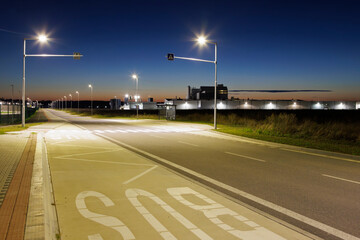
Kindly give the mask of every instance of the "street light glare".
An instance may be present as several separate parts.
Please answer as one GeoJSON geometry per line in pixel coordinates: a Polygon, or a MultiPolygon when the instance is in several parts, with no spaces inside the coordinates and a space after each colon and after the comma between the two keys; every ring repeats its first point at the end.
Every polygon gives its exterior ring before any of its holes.
{"type": "Polygon", "coordinates": [[[39,35],[38,38],[39,41],[42,42],[46,42],[48,40],[47,36],[43,35],[39,35]]]}
{"type": "Polygon", "coordinates": [[[92,86],[93,85],[89,84],[89,88],[92,88],[92,86]]]}
{"type": "Polygon", "coordinates": [[[137,77],[136,73],[135,75],[134,73],[132,76],[133,79],[136,79],[137,77]]]}
{"type": "Polygon", "coordinates": [[[200,36],[197,40],[200,45],[204,45],[205,44],[207,40],[204,38],[206,37],[200,36]]]}

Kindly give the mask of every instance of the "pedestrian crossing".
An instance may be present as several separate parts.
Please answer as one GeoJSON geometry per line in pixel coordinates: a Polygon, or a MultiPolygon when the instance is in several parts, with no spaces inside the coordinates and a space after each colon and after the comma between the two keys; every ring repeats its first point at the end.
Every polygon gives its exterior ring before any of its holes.
{"type": "Polygon", "coordinates": [[[201,129],[190,127],[180,127],[182,128],[177,127],[157,126],[158,127],[144,128],[116,128],[116,127],[109,129],[82,130],[80,129],[60,129],[62,130],[53,129],[46,132],[45,137],[55,140],[66,139],[70,140],[83,139],[95,139],[96,134],[127,134],[150,133],[187,133],[192,132],[201,131],[201,129]]]}

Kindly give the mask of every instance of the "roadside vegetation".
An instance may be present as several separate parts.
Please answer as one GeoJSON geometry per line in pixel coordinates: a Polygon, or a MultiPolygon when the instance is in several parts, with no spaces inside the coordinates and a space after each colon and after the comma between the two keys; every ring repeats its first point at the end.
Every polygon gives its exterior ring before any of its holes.
{"type": "MultiPolygon", "coordinates": [[[[246,137],[268,141],[305,147],[344,153],[356,155],[360,155],[360,124],[357,122],[345,122],[328,120],[320,123],[310,119],[303,119],[299,120],[295,114],[284,113],[276,114],[274,113],[262,120],[238,116],[238,114],[218,115],[218,131],[221,132],[246,137]]],[[[212,122],[213,114],[195,114],[180,117],[176,120],[204,123],[208,123],[212,122]]]]}
{"type": "Polygon", "coordinates": [[[21,124],[17,125],[3,126],[0,127],[0,135],[3,134],[10,132],[21,131],[28,129],[30,127],[42,124],[43,123],[28,123],[24,126],[26,127],[22,127],[22,125],[21,124]]]}
{"type": "MultiPolygon", "coordinates": [[[[250,138],[317,149],[325,150],[356,155],[360,155],[360,119],[358,120],[358,112],[342,111],[328,111],[316,112],[313,110],[309,111],[282,112],[280,111],[222,111],[218,112],[218,131],[221,132],[250,138]]],[[[177,111],[176,121],[191,122],[205,124],[213,124],[213,115],[212,111],[177,111]]],[[[98,118],[113,118],[136,119],[136,111],[123,111],[95,110],[93,117],[98,118]]],[[[139,119],[160,119],[156,111],[139,111],[139,119]]],[[[79,115],[86,116],[90,116],[90,112],[88,109],[81,110],[79,115]]],[[[73,114],[77,114],[77,110],[67,111],[73,114]]]]}
{"type": "Polygon", "coordinates": [[[30,127],[42,124],[45,121],[42,119],[40,120],[36,111],[29,117],[25,119],[26,124],[25,127],[22,127],[22,124],[5,125],[3,126],[0,125],[0,135],[3,134],[5,134],[9,132],[22,131],[27,129],[30,127]]]}

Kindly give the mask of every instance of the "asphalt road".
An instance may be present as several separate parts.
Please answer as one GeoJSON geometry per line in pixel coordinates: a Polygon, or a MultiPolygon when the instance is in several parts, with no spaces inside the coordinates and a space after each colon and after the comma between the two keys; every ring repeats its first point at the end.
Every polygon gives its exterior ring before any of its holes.
{"type": "Polygon", "coordinates": [[[360,158],[347,155],[298,148],[285,145],[273,144],[210,132],[208,125],[184,124],[163,121],[141,120],[117,120],[93,119],[69,115],[59,111],[48,110],[56,115],[119,144],[123,143],[127,146],[166,160],[218,181],[246,193],[241,196],[232,196],[267,213],[315,234],[327,239],[337,239],[333,235],[346,239],[356,239],[360,237],[360,158]],[[275,207],[264,206],[262,200],[272,203],[275,207]],[[260,201],[246,198],[246,194],[257,197],[260,201]]]}

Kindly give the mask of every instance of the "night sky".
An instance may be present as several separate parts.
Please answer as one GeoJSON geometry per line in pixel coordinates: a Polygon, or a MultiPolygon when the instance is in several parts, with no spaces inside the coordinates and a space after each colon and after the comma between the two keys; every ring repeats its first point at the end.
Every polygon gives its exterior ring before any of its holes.
{"type": "Polygon", "coordinates": [[[89,83],[94,84],[94,100],[107,100],[116,96],[121,99],[126,93],[135,94],[135,83],[131,76],[134,72],[139,75],[139,92],[143,100],[151,97],[161,102],[164,98],[185,97],[188,84],[194,87],[214,85],[214,64],[177,60],[170,62],[164,57],[168,53],[174,53],[178,56],[214,59],[214,45],[200,48],[194,41],[197,35],[205,34],[210,39],[218,42],[218,83],[223,83],[231,90],[262,90],[311,89],[333,90],[326,93],[239,93],[233,96],[241,98],[271,99],[338,100],[360,100],[360,1],[255,1],[177,1],[173,0],[145,1],[127,1],[11,1],[2,2],[0,9],[0,97],[11,98],[11,84],[15,84],[15,99],[20,96],[22,77],[22,63],[23,39],[41,33],[47,33],[51,40],[48,44],[41,45],[35,41],[28,41],[27,53],[42,53],[71,54],[75,51],[85,55],[80,61],[69,58],[27,58],[26,64],[27,96],[34,100],[55,100],[78,90],[82,100],[90,98],[89,83]]]}

